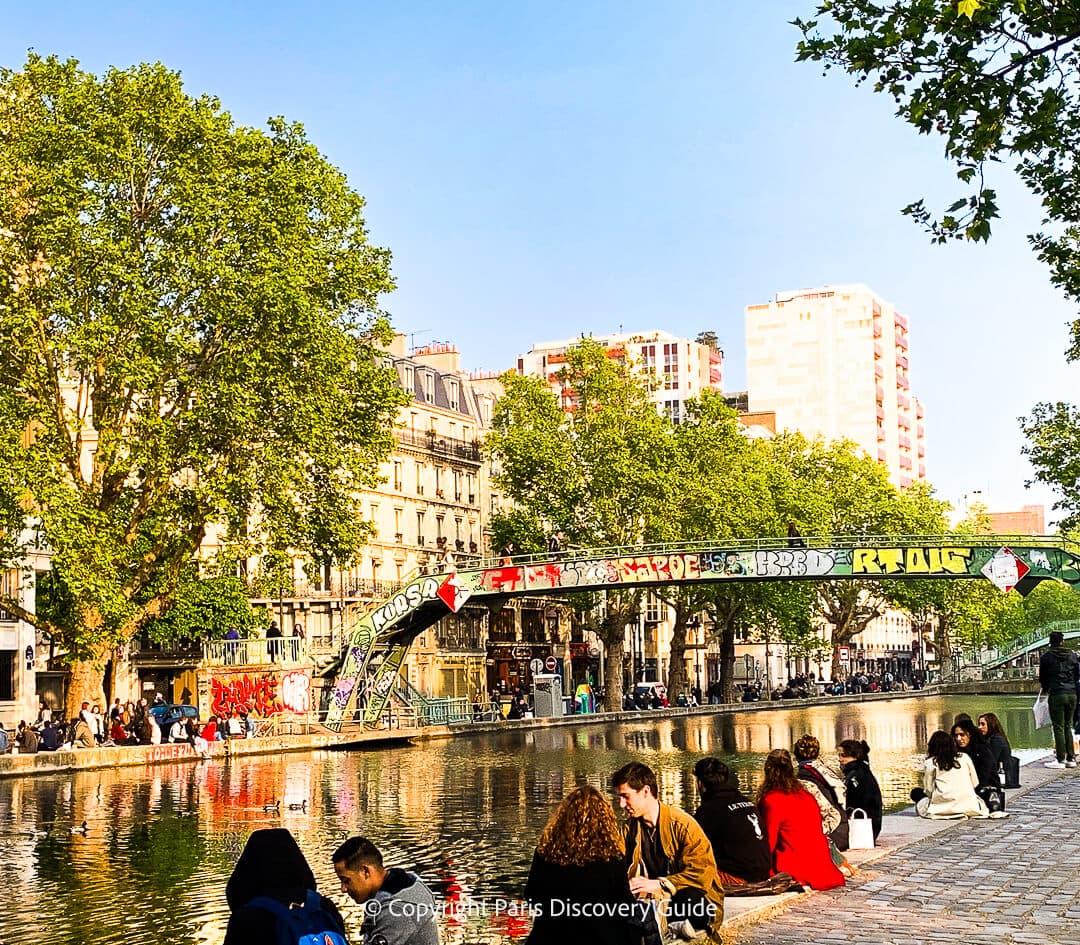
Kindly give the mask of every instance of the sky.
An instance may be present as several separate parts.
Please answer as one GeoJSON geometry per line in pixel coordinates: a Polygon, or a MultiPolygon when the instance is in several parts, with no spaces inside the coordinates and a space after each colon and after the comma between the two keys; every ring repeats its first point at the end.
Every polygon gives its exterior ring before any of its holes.
{"type": "Polygon", "coordinates": [[[309,137],[365,198],[371,241],[392,251],[398,289],[384,300],[394,326],[420,344],[453,342],[467,369],[504,370],[536,342],[620,330],[664,329],[682,337],[715,330],[725,353],[725,390],[745,388],[744,308],[787,289],[864,282],[910,318],[912,391],[926,404],[928,476],[944,499],[980,488],[996,510],[1054,501],[1049,489],[1023,487],[1031,477],[1018,420],[1039,400],[1080,400],[1080,365],[1065,365],[1066,325],[1076,310],[1054,290],[1025,238],[1039,227],[1039,208],[1003,166],[990,175],[1004,210],[990,244],[935,246],[899,209],[921,196],[939,209],[963,194],[936,138],[921,137],[894,116],[892,102],[843,75],[793,61],[799,34],[788,21],[812,15],[815,0],[677,0],[669,5],[633,0],[401,2],[245,3],[18,3],[0,0],[0,66],[18,68],[28,50],[78,59],[89,72],[156,60],[180,72],[190,94],[216,94],[238,123],[260,126],[277,114],[303,123],[309,137]]]}

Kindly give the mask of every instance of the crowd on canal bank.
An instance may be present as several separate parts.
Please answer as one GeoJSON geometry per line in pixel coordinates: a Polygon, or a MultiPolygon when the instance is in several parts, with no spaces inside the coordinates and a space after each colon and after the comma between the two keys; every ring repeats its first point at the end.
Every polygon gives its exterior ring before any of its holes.
{"type": "MultiPolygon", "coordinates": [[[[750,798],[741,792],[733,771],[719,757],[698,758],[692,770],[700,801],[693,812],[662,802],[655,774],[643,762],[629,762],[609,777],[614,806],[594,784],[579,784],[562,800],[538,836],[523,895],[532,925],[529,943],[578,941],[647,944],[684,939],[718,942],[727,898],[805,890],[841,889],[855,872],[846,856],[847,848],[872,847],[884,827],[881,794],[870,764],[870,745],[847,738],[835,746],[835,762],[817,739],[805,734],[788,748],[774,748],[764,760],[759,787],[750,798]]],[[[975,723],[967,715],[958,716],[950,730],[932,734],[921,779],[928,802],[917,807],[921,820],[994,819],[994,802],[987,800],[990,776],[1002,797],[1013,754],[995,714],[983,713],[975,723]]],[[[414,921],[414,926],[399,927],[394,941],[426,943],[439,940],[437,918],[448,913],[432,899],[416,872],[400,869],[388,887],[377,880],[388,871],[370,857],[343,866],[334,854],[334,867],[345,893],[359,903],[381,895],[379,911],[364,913],[365,942],[378,933],[379,916],[414,921]],[[395,896],[408,889],[408,905],[395,905],[395,896]]],[[[226,945],[255,941],[234,935],[226,938],[226,945]]],[[[239,905],[230,894],[234,915],[239,905]]]]}

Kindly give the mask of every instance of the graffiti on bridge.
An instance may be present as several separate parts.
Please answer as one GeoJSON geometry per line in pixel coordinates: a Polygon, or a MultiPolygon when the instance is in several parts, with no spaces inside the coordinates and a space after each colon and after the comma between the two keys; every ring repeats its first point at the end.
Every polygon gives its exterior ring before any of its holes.
{"type": "Polygon", "coordinates": [[[851,573],[855,575],[941,575],[945,574],[969,575],[973,549],[960,547],[906,547],[902,548],[859,548],[854,551],[851,573]]]}

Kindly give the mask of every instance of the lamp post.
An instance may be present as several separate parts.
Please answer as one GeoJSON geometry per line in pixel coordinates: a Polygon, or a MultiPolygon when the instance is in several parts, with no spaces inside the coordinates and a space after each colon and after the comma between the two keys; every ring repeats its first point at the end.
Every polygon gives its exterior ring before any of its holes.
{"type": "Polygon", "coordinates": [[[954,668],[955,680],[959,683],[961,676],[961,668],[962,650],[958,647],[954,647],[952,652],[954,668]]]}

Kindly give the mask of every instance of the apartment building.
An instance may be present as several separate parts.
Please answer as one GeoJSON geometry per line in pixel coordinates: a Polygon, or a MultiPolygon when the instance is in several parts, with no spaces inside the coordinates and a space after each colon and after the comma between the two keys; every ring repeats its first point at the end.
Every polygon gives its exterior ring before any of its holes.
{"type": "MultiPolygon", "coordinates": [[[[716,343],[709,344],[677,337],[661,329],[638,333],[615,333],[590,337],[605,348],[609,358],[625,363],[645,374],[650,379],[653,399],[659,408],[677,423],[685,414],[685,401],[700,396],[701,391],[707,389],[721,390],[723,353],[716,343]]],[[[567,408],[569,395],[559,379],[559,371],[565,365],[567,349],[581,342],[581,338],[535,343],[528,352],[518,357],[516,367],[519,374],[544,378],[567,408]]]]}
{"type": "Polygon", "coordinates": [[[797,430],[808,436],[851,439],[885,466],[894,484],[901,488],[926,478],[926,458],[924,408],[911,391],[909,376],[909,319],[865,285],[853,284],[780,292],[770,302],[745,307],[749,409],[775,412],[777,429],[797,430]]]}

